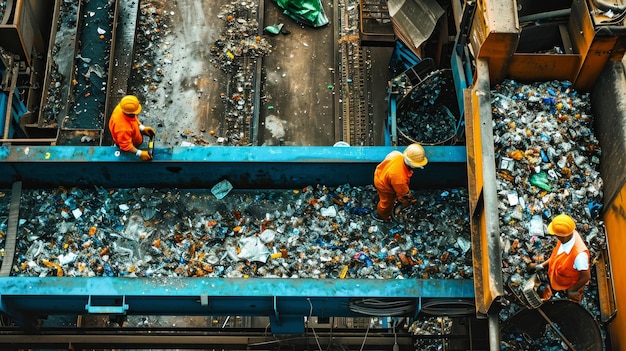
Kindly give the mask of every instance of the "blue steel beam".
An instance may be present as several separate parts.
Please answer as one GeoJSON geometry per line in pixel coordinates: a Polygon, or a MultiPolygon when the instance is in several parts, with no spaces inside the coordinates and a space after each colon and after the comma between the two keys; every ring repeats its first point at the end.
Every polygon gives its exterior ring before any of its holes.
{"type": "MultiPolygon", "coordinates": [[[[136,156],[118,152],[117,147],[61,146],[1,146],[0,151],[0,187],[9,188],[14,181],[22,181],[24,188],[68,186],[92,186],[129,188],[143,186],[148,187],[209,188],[225,178],[237,188],[296,188],[318,184],[334,186],[348,183],[357,186],[371,184],[375,167],[389,152],[395,149],[402,151],[405,147],[291,147],[287,146],[265,147],[225,147],[217,146],[195,147],[178,147],[167,149],[155,149],[155,159],[150,162],[141,162],[136,156]]],[[[412,184],[415,188],[467,187],[466,155],[465,146],[426,146],[426,151],[429,163],[424,169],[417,171],[412,184]]]]}
{"type": "MultiPolygon", "coordinates": [[[[473,301],[474,295],[473,281],[468,279],[446,280],[437,279],[381,280],[350,279],[346,280],[331,279],[227,278],[181,278],[177,277],[147,278],[121,278],[99,277],[86,278],[28,277],[0,277],[0,310],[10,315],[18,313],[22,315],[37,314],[88,314],[89,307],[120,307],[127,305],[126,313],[142,315],[226,315],[265,316],[274,315],[275,305],[282,316],[306,316],[310,314],[321,317],[364,316],[351,310],[349,306],[349,300],[370,298],[382,300],[413,299],[435,300],[464,299],[473,301]],[[208,302],[203,304],[203,295],[208,302]]],[[[405,315],[411,316],[417,311],[413,310],[405,315]]]]}

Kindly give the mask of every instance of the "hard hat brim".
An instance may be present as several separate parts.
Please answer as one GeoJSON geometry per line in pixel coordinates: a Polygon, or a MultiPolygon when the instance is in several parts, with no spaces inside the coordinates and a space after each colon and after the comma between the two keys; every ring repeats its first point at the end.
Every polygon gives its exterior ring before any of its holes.
{"type": "Polygon", "coordinates": [[[425,157],[422,158],[424,159],[420,162],[414,162],[406,157],[405,158],[406,160],[412,168],[419,168],[423,167],[428,163],[428,159],[425,157]]]}
{"type": "Polygon", "coordinates": [[[550,223],[547,229],[549,234],[554,236],[561,237],[565,237],[570,235],[573,234],[574,230],[573,230],[569,233],[566,234],[562,233],[558,233],[555,231],[553,226],[552,223],[550,223]]]}

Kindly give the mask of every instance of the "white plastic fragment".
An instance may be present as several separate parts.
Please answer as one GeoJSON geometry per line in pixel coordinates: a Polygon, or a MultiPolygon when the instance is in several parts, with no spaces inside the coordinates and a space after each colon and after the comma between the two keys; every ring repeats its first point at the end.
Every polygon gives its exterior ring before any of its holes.
{"type": "Polygon", "coordinates": [[[236,256],[240,259],[251,261],[266,262],[270,253],[266,245],[261,241],[259,237],[253,236],[251,237],[244,237],[239,239],[240,253],[236,256]]]}
{"type": "Polygon", "coordinates": [[[260,240],[264,243],[268,243],[273,242],[276,236],[276,231],[275,231],[271,229],[265,229],[259,236],[260,240]]]}
{"type": "Polygon", "coordinates": [[[72,210],[72,214],[75,216],[73,217],[77,219],[82,216],[82,212],[79,208],[75,208],[77,209],[72,210]]]}
{"type": "Polygon", "coordinates": [[[337,212],[335,207],[333,206],[329,206],[331,207],[321,208],[320,213],[322,216],[327,217],[335,217],[337,216],[337,212]]]}
{"type": "Polygon", "coordinates": [[[76,260],[77,256],[76,254],[72,252],[68,252],[67,254],[58,256],[59,264],[61,265],[65,265],[73,262],[76,260]]]}
{"type": "Polygon", "coordinates": [[[543,237],[544,235],[544,227],[542,219],[540,215],[533,215],[529,224],[529,234],[531,237],[534,236],[539,236],[543,237]]]}
{"type": "Polygon", "coordinates": [[[509,206],[515,206],[519,204],[519,199],[518,194],[514,191],[510,191],[507,195],[509,206]]]}

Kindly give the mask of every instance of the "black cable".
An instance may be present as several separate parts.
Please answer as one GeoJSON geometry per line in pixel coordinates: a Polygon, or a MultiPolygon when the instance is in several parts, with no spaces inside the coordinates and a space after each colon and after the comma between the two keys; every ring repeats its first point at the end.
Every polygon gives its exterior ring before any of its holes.
{"type": "Polygon", "coordinates": [[[444,300],[435,300],[423,303],[422,306],[421,311],[425,314],[437,316],[453,316],[451,317],[471,315],[476,313],[475,306],[472,301],[450,299],[444,300]]]}
{"type": "Polygon", "coordinates": [[[349,307],[351,311],[371,316],[381,316],[385,317],[405,315],[411,314],[415,309],[415,300],[396,300],[384,301],[376,299],[362,299],[360,300],[354,300],[349,302],[349,307]]]}

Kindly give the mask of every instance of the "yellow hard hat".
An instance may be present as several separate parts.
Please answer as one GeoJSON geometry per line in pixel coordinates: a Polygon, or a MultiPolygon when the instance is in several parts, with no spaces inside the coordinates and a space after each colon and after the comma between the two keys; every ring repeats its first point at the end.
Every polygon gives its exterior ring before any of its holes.
{"type": "Polygon", "coordinates": [[[428,160],[425,156],[425,152],[422,146],[418,143],[415,143],[408,146],[403,152],[405,161],[409,166],[413,168],[417,168],[425,166],[428,162],[428,160]]]}
{"type": "Polygon", "coordinates": [[[556,215],[548,226],[548,233],[554,235],[561,237],[568,236],[574,232],[576,226],[574,220],[569,216],[565,214],[556,215]]]}
{"type": "Polygon", "coordinates": [[[137,97],[133,95],[127,95],[122,98],[119,104],[122,110],[125,114],[135,114],[135,115],[139,114],[142,109],[142,107],[137,97]]]}

